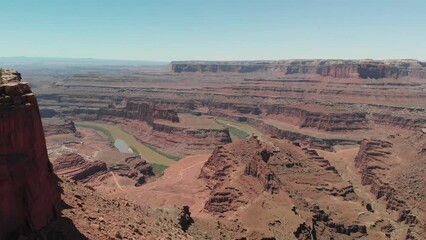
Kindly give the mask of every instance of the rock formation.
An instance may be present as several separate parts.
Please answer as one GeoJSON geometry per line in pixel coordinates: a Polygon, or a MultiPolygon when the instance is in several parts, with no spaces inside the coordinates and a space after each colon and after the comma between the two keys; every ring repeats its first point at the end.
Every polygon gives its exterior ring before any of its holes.
{"type": "Polygon", "coordinates": [[[104,177],[108,170],[106,163],[100,161],[96,161],[90,162],[86,160],[81,156],[75,153],[68,153],[70,154],[65,154],[53,161],[53,169],[56,174],[82,183],[94,182],[100,178],[104,177]]]}
{"type": "Polygon", "coordinates": [[[77,136],[79,136],[79,134],[76,129],[74,122],[70,120],[68,120],[57,118],[42,118],[43,128],[44,128],[44,132],[46,136],[60,134],[73,134],[77,136]]]}
{"type": "Polygon", "coordinates": [[[392,114],[374,113],[372,114],[373,118],[373,121],[378,124],[384,124],[397,127],[409,129],[420,129],[425,126],[426,126],[426,116],[425,116],[418,118],[411,118],[408,116],[396,116],[392,114]]]}
{"type": "Polygon", "coordinates": [[[355,160],[355,166],[361,171],[361,183],[364,185],[371,185],[371,191],[377,199],[383,198],[387,203],[387,208],[396,211],[401,211],[408,207],[406,204],[398,195],[397,190],[393,188],[385,178],[381,177],[389,167],[385,160],[391,153],[392,144],[389,142],[378,140],[364,140],[361,144],[360,150],[355,160]]]}
{"type": "MultiPolygon", "coordinates": [[[[301,142],[306,145],[315,148],[331,151],[333,150],[333,146],[338,145],[350,145],[359,143],[359,141],[354,140],[350,139],[328,138],[321,138],[301,133],[294,131],[285,130],[273,125],[267,123],[259,119],[244,117],[244,121],[251,125],[255,126],[263,132],[271,135],[277,138],[290,140],[291,141],[297,141],[301,142]]],[[[241,118],[220,113],[221,112],[209,112],[209,114],[237,121],[241,118]]]]}
{"type": "Polygon", "coordinates": [[[1,85],[11,83],[13,84],[14,83],[21,81],[22,78],[20,73],[15,70],[4,69],[0,69],[0,83],[1,85]]]}
{"type": "Polygon", "coordinates": [[[245,192],[232,184],[233,181],[245,181],[252,184],[253,190],[259,194],[263,191],[275,193],[279,190],[280,183],[272,171],[267,164],[270,156],[274,154],[274,150],[272,146],[264,145],[256,137],[252,137],[238,144],[241,147],[233,146],[221,146],[215,149],[215,150],[209,159],[205,164],[201,171],[200,177],[208,180],[209,186],[212,190],[212,195],[205,205],[205,210],[214,213],[221,213],[234,210],[248,201],[248,196],[244,196],[245,192]],[[251,152],[246,152],[249,148],[251,152]]]}
{"type": "Polygon", "coordinates": [[[62,211],[63,217],[51,223],[36,234],[31,235],[28,239],[71,240],[84,240],[91,239],[95,240],[114,239],[194,239],[180,228],[177,214],[169,210],[157,209],[137,205],[121,198],[111,198],[99,193],[91,188],[70,180],[64,179],[61,186],[64,191],[63,196],[64,205],[69,206],[62,211]]]}
{"type": "Polygon", "coordinates": [[[0,196],[0,239],[17,239],[21,235],[40,229],[59,216],[60,206],[60,190],[48,158],[43,130],[37,101],[28,84],[21,81],[21,76],[17,71],[1,70],[0,85],[0,196]]]}
{"type": "MultiPolygon", "coordinates": [[[[412,227],[422,228],[423,223],[419,223],[418,217],[409,209],[416,206],[409,206],[413,202],[411,194],[414,193],[410,191],[407,196],[407,190],[399,188],[398,189],[396,183],[391,181],[392,176],[387,176],[391,171],[392,165],[391,158],[395,157],[392,151],[393,144],[391,142],[375,139],[366,139],[363,140],[358,154],[355,159],[355,165],[359,170],[361,174],[361,183],[364,185],[370,186],[370,190],[376,198],[385,202],[387,209],[394,211],[398,214],[397,221],[404,223],[410,226],[409,231],[416,231],[410,234],[425,234],[425,230],[414,230],[412,227]]],[[[416,210],[421,214],[421,218],[423,218],[424,210],[416,210]]]]}
{"type": "Polygon", "coordinates": [[[144,121],[149,124],[153,123],[155,119],[162,119],[167,120],[173,122],[179,122],[179,119],[177,115],[176,111],[146,103],[128,101],[125,107],[117,107],[112,104],[109,105],[108,108],[74,108],[69,112],[65,112],[65,114],[77,114],[86,115],[86,119],[101,119],[106,116],[110,116],[121,117],[131,119],[135,119],[144,121]]]}
{"type": "Polygon", "coordinates": [[[282,116],[288,119],[289,122],[292,122],[296,125],[302,127],[307,127],[319,129],[327,131],[352,130],[362,129],[366,128],[367,124],[366,113],[356,112],[358,113],[345,113],[347,112],[339,113],[334,113],[314,112],[305,110],[300,108],[292,107],[284,105],[271,105],[266,107],[266,111],[267,115],[274,116],[282,116]]]}
{"type": "Polygon", "coordinates": [[[359,78],[364,79],[371,78],[375,79],[386,78],[400,78],[404,77],[421,78],[426,78],[426,70],[423,63],[415,60],[390,60],[386,61],[364,60],[284,60],[280,61],[253,61],[231,62],[172,62],[172,71],[176,73],[192,73],[197,72],[206,73],[246,73],[277,72],[285,74],[307,74],[324,76],[336,78],[359,78]]]}
{"type": "Polygon", "coordinates": [[[186,127],[182,127],[171,124],[166,121],[155,121],[151,126],[146,123],[142,123],[136,120],[131,120],[119,118],[109,119],[109,120],[127,132],[132,132],[135,137],[140,141],[151,145],[157,147],[163,151],[172,155],[181,156],[210,152],[218,146],[232,142],[229,130],[225,129],[216,129],[210,128],[210,129],[186,127]],[[171,153],[167,149],[174,149],[171,153]]]}
{"type": "MultiPolygon", "coordinates": [[[[243,229],[239,234],[231,235],[235,238],[254,237],[258,239],[270,237],[277,239],[290,239],[294,236],[298,239],[350,239],[367,237],[369,230],[365,222],[360,222],[358,218],[360,211],[364,211],[365,207],[351,183],[343,179],[335,167],[331,165],[329,161],[320,156],[316,150],[303,147],[296,143],[292,144],[282,140],[261,138],[253,136],[252,137],[219,147],[213,153],[202,168],[199,177],[205,180],[208,188],[211,192],[204,206],[204,211],[222,219],[230,219],[243,229]],[[244,218],[251,214],[257,214],[255,224],[244,218]],[[348,210],[348,206],[354,207],[359,210],[348,210]],[[284,222],[287,228],[282,227],[284,222]]],[[[400,217],[412,221],[408,213],[400,217]]],[[[369,215],[375,214],[370,211],[369,215]]]]}
{"type": "Polygon", "coordinates": [[[110,167],[110,171],[111,170],[121,176],[124,176],[132,179],[136,181],[135,186],[140,186],[148,181],[148,179],[154,177],[155,175],[152,166],[145,160],[144,160],[139,156],[135,156],[133,157],[129,157],[124,160],[124,162],[116,164],[115,165],[110,167]]]}

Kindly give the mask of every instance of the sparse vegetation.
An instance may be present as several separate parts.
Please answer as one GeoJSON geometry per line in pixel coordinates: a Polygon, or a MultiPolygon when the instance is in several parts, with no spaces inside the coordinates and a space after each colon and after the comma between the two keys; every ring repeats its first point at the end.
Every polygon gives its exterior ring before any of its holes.
{"type": "Polygon", "coordinates": [[[169,167],[161,164],[152,163],[151,165],[156,176],[162,176],[164,172],[164,171],[169,167]]]}
{"type": "Polygon", "coordinates": [[[251,136],[248,133],[237,128],[233,127],[229,125],[225,125],[224,127],[233,135],[239,139],[243,139],[249,137],[247,136],[251,136]]]}
{"type": "Polygon", "coordinates": [[[131,146],[129,146],[133,152],[133,153],[137,154],[141,154],[140,153],[135,147],[131,146]]]}

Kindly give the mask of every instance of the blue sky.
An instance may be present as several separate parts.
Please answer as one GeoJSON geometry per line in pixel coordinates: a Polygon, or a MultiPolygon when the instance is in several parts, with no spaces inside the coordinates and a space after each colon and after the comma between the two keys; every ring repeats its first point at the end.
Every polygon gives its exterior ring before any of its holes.
{"type": "Polygon", "coordinates": [[[268,59],[317,58],[341,58],[345,59],[364,58],[384,59],[397,58],[408,58],[426,60],[426,0],[214,0],[51,0],[0,0],[0,56],[59,57],[146,60],[160,61],[183,60],[245,60],[268,59]]]}

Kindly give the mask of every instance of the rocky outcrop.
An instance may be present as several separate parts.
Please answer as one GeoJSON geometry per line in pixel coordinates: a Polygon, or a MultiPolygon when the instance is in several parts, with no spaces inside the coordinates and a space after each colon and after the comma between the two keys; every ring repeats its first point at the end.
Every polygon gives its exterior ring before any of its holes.
{"type": "Polygon", "coordinates": [[[57,118],[43,118],[42,121],[45,135],[47,136],[51,135],[64,134],[73,134],[78,136],[79,134],[77,131],[73,121],[57,118]]]}
{"type": "Polygon", "coordinates": [[[106,116],[122,117],[123,118],[140,120],[152,124],[155,119],[161,119],[173,122],[180,122],[176,111],[172,109],[164,108],[150,104],[146,103],[129,101],[124,107],[117,107],[112,104],[106,108],[76,108],[69,110],[63,112],[64,115],[71,116],[80,115],[81,118],[86,119],[93,120],[97,120],[101,119],[106,116]]]}
{"type": "MultiPolygon", "coordinates": [[[[51,161],[53,165],[53,169],[56,174],[62,177],[93,187],[103,187],[107,178],[120,176],[129,178],[128,183],[134,182],[134,186],[140,186],[146,183],[155,176],[151,165],[139,155],[133,154],[116,155],[113,163],[102,162],[104,158],[96,158],[95,154],[103,150],[102,145],[97,145],[96,152],[87,152],[87,150],[79,148],[76,149],[71,147],[62,148],[61,151],[53,150],[54,154],[51,155],[51,161]],[[83,154],[77,154],[81,152],[83,154]]],[[[80,143],[78,144],[85,145],[87,142],[84,133],[80,143]]]]}
{"type": "Polygon", "coordinates": [[[144,160],[139,156],[135,156],[133,157],[129,157],[124,160],[124,163],[119,163],[110,167],[110,171],[111,170],[121,176],[124,176],[132,179],[136,181],[135,186],[140,186],[144,184],[148,181],[148,179],[155,176],[152,166],[145,160],[144,160]]]}
{"type": "MultiPolygon", "coordinates": [[[[407,235],[407,239],[425,239],[424,208],[418,203],[423,201],[421,196],[424,188],[423,177],[418,177],[412,173],[421,172],[417,175],[420,176],[424,171],[423,158],[421,154],[416,155],[415,159],[402,158],[396,145],[397,141],[390,142],[376,139],[366,139],[362,141],[359,152],[355,159],[355,165],[361,174],[361,183],[370,187],[370,191],[377,199],[382,201],[388,210],[393,211],[395,221],[408,226],[407,235]],[[403,164],[394,164],[402,160],[415,162],[410,169],[404,168],[403,164]],[[395,168],[400,168],[405,174],[397,175],[395,168]]],[[[419,146],[423,146],[424,142],[422,138],[418,138],[419,146]]],[[[407,151],[407,147],[402,151],[407,151]]],[[[390,230],[386,232],[390,235],[390,230]]]]}
{"type": "Polygon", "coordinates": [[[20,73],[15,70],[4,69],[0,69],[0,85],[11,83],[14,84],[12,83],[20,82],[22,78],[20,73]]]}
{"type": "Polygon", "coordinates": [[[323,76],[337,78],[359,78],[363,79],[398,78],[406,77],[417,78],[426,78],[426,70],[421,62],[414,60],[390,60],[386,61],[364,60],[284,60],[280,61],[256,61],[226,62],[210,62],[206,61],[200,62],[172,62],[172,71],[176,73],[192,73],[196,72],[205,73],[254,73],[271,72],[286,74],[306,74],[323,76]]]}
{"type": "Polygon", "coordinates": [[[316,206],[311,210],[314,214],[312,218],[312,235],[316,237],[313,238],[316,239],[317,232],[321,232],[323,238],[326,234],[330,236],[330,239],[334,239],[335,234],[341,234],[350,236],[354,238],[355,236],[359,238],[367,235],[367,227],[364,225],[355,224],[351,225],[346,225],[339,223],[334,222],[331,216],[323,210],[316,206]]]}
{"type": "Polygon", "coordinates": [[[103,177],[108,171],[106,163],[100,161],[96,161],[90,162],[86,160],[78,154],[74,153],[68,153],[70,154],[65,154],[53,161],[53,169],[55,173],[61,176],[83,183],[93,182],[98,179],[103,177]]]}
{"type": "Polygon", "coordinates": [[[355,130],[361,129],[365,129],[367,125],[366,113],[357,112],[353,113],[334,113],[314,112],[305,110],[300,108],[292,107],[284,105],[270,105],[266,107],[266,111],[267,115],[283,116],[288,119],[296,125],[302,127],[307,127],[319,129],[327,131],[355,130]]]}
{"type": "Polygon", "coordinates": [[[301,240],[311,240],[313,236],[312,235],[311,233],[312,231],[311,227],[306,224],[307,223],[303,223],[301,224],[300,224],[294,233],[293,233],[296,238],[296,239],[301,240]]]}
{"type": "Polygon", "coordinates": [[[372,113],[372,120],[377,124],[387,125],[401,128],[410,129],[418,129],[425,128],[426,126],[426,117],[422,118],[418,117],[417,118],[406,116],[395,116],[391,114],[376,113],[372,113]]]}
{"type": "Polygon", "coordinates": [[[291,131],[284,130],[274,126],[266,123],[260,120],[252,119],[248,119],[247,122],[256,126],[267,133],[277,137],[277,138],[290,140],[291,141],[300,141],[312,147],[325,150],[331,151],[333,150],[333,146],[338,145],[349,145],[358,143],[357,141],[345,139],[325,138],[320,138],[300,133],[291,131]]]}
{"type": "Polygon", "coordinates": [[[382,169],[386,169],[386,164],[381,161],[376,161],[380,157],[385,157],[391,154],[392,143],[386,141],[376,140],[362,140],[359,152],[355,159],[355,166],[360,170],[362,178],[362,185],[371,185],[377,178],[374,172],[377,168],[379,170],[382,169]]]}
{"type": "Polygon", "coordinates": [[[209,142],[217,144],[222,144],[231,143],[232,141],[230,134],[228,129],[190,129],[179,127],[172,126],[159,123],[153,123],[152,126],[153,126],[153,130],[163,132],[170,134],[176,133],[179,132],[179,133],[193,137],[197,139],[204,139],[208,138],[212,139],[209,142]]]}
{"type": "Polygon", "coordinates": [[[216,213],[222,213],[237,209],[240,206],[247,204],[248,197],[243,189],[250,186],[253,190],[259,194],[263,192],[268,192],[272,194],[276,193],[279,189],[280,183],[273,172],[268,165],[269,157],[274,154],[274,150],[273,146],[263,143],[256,137],[252,137],[243,141],[229,145],[221,146],[217,147],[202,169],[199,177],[207,180],[209,186],[212,190],[211,196],[206,203],[204,209],[209,212],[216,213]],[[239,182],[235,179],[244,179],[248,185],[246,186],[234,186],[232,182],[239,182]],[[232,175],[232,180],[228,177],[232,175]]]}
{"type": "Polygon", "coordinates": [[[126,105],[124,109],[118,109],[120,108],[114,109],[123,112],[121,116],[126,118],[143,120],[151,124],[155,119],[162,119],[167,120],[173,122],[180,122],[176,112],[174,110],[160,107],[145,103],[137,102],[133,102],[129,101],[126,105]]]}
{"type": "MultiPolygon", "coordinates": [[[[334,208],[327,214],[315,207],[317,199],[320,199],[325,208],[329,209],[328,201],[348,206],[360,200],[350,182],[344,180],[335,168],[314,149],[305,148],[287,141],[252,136],[243,140],[234,142],[217,148],[202,168],[199,178],[204,179],[210,192],[203,210],[225,219],[230,218],[238,224],[245,225],[244,221],[239,221],[240,216],[253,216],[249,214],[259,214],[257,224],[268,223],[269,229],[274,228],[272,236],[266,231],[261,234],[265,237],[274,237],[270,239],[292,239],[290,235],[282,236],[276,234],[283,230],[280,217],[292,218],[292,223],[285,227],[290,228],[292,236],[298,239],[349,239],[366,236],[367,232],[366,226],[348,217],[347,209],[343,208],[339,209],[334,208]],[[287,206],[287,211],[282,211],[282,206],[287,206]]],[[[351,216],[359,216],[357,212],[351,216]]]]}
{"type": "Polygon", "coordinates": [[[37,101],[28,84],[20,81],[21,77],[17,71],[1,70],[0,85],[0,194],[0,239],[18,239],[20,235],[25,235],[29,232],[40,229],[59,216],[60,206],[60,191],[57,178],[54,174],[48,158],[43,130],[37,101]]]}
{"type": "Polygon", "coordinates": [[[233,116],[229,115],[219,112],[214,111],[210,111],[209,114],[215,116],[231,119],[237,121],[243,120],[245,122],[254,126],[263,132],[271,135],[277,138],[282,139],[286,139],[292,141],[297,141],[301,142],[305,145],[311,146],[311,147],[329,151],[333,151],[335,145],[351,145],[360,143],[354,140],[333,138],[320,138],[304,134],[297,132],[285,130],[264,122],[263,120],[253,118],[237,116],[233,116]]]}
{"type": "Polygon", "coordinates": [[[217,102],[208,104],[210,111],[227,109],[228,110],[234,110],[238,114],[248,114],[259,115],[263,113],[265,117],[281,120],[303,128],[313,128],[328,131],[340,131],[366,129],[368,122],[366,116],[367,114],[363,112],[320,112],[310,111],[297,107],[279,104],[264,104],[258,107],[249,105],[238,105],[230,103],[217,102]]]}
{"type": "Polygon", "coordinates": [[[359,152],[355,159],[355,165],[359,170],[361,174],[361,183],[364,185],[370,185],[370,191],[374,194],[377,199],[383,199],[386,203],[386,208],[392,210],[399,212],[400,214],[399,220],[403,221],[407,220],[408,223],[412,222],[415,216],[408,217],[407,210],[408,207],[405,201],[399,197],[398,191],[383,177],[386,173],[389,167],[386,163],[386,158],[391,155],[392,143],[386,141],[376,140],[363,140],[361,144],[359,152]]]}

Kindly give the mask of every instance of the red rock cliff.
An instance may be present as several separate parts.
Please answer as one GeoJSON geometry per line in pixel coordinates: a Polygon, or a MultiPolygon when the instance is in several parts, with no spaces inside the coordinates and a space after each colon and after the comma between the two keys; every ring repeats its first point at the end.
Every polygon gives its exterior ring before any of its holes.
{"type": "Polygon", "coordinates": [[[53,172],[48,158],[43,130],[37,101],[28,84],[21,82],[20,74],[15,71],[1,70],[0,83],[0,205],[0,239],[16,239],[22,234],[42,228],[59,215],[60,205],[60,190],[57,184],[57,179],[53,172]]]}
{"type": "Polygon", "coordinates": [[[270,61],[230,61],[226,62],[214,61],[192,61],[172,62],[172,71],[176,73],[189,73],[200,72],[223,73],[247,73],[270,72],[276,72],[286,74],[311,74],[336,78],[359,78],[363,79],[396,78],[406,77],[417,78],[426,78],[426,70],[423,63],[415,60],[387,60],[383,61],[367,60],[292,60],[270,61]]]}

